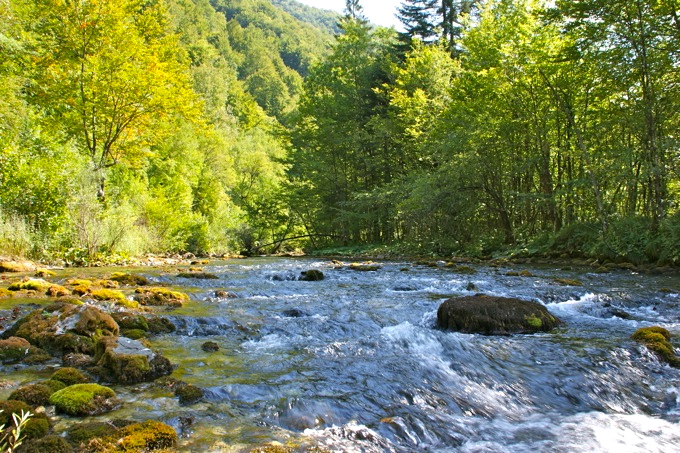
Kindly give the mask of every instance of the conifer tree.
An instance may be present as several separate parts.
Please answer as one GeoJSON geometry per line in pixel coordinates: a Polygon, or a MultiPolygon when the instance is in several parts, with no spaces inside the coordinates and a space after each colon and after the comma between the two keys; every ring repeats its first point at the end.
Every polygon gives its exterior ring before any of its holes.
{"type": "Polygon", "coordinates": [[[405,30],[401,37],[407,39],[418,38],[425,42],[433,41],[437,34],[437,25],[436,21],[438,0],[404,0],[398,10],[398,18],[404,26],[405,30]]]}

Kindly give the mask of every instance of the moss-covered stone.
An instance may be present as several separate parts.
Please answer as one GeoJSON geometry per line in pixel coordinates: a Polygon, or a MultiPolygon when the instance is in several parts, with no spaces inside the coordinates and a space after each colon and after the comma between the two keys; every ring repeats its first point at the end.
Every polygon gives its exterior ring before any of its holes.
{"type": "Polygon", "coordinates": [[[100,445],[95,451],[100,452],[117,452],[138,453],[175,448],[177,445],[177,434],[173,428],[161,422],[149,420],[141,423],[134,424],[121,428],[114,433],[107,437],[102,439],[100,445]]]}
{"type": "Polygon", "coordinates": [[[140,329],[122,329],[120,335],[130,339],[137,340],[147,337],[147,331],[140,329]]]}
{"type": "Polygon", "coordinates": [[[39,384],[31,384],[23,386],[15,390],[9,395],[8,400],[12,400],[21,401],[33,407],[48,405],[50,396],[54,393],[54,390],[50,387],[46,385],[37,383],[39,384]]]}
{"type": "Polygon", "coordinates": [[[558,284],[564,286],[583,286],[583,283],[580,281],[575,279],[559,278],[553,278],[553,281],[558,284]]]}
{"type": "Polygon", "coordinates": [[[176,326],[168,319],[164,317],[159,316],[155,317],[147,318],[149,332],[155,334],[160,334],[171,333],[176,330],[176,326]]]}
{"type": "Polygon", "coordinates": [[[520,333],[532,333],[540,331],[549,331],[561,322],[548,311],[542,304],[536,302],[517,299],[480,295],[475,295],[449,299],[440,305],[437,315],[437,327],[467,333],[477,333],[489,335],[502,335],[520,333]]]}
{"type": "Polygon", "coordinates": [[[29,279],[11,283],[8,288],[11,291],[31,290],[42,293],[47,291],[47,290],[52,284],[42,279],[29,279]]]}
{"type": "Polygon", "coordinates": [[[66,387],[67,386],[63,382],[51,379],[50,379],[43,381],[39,382],[39,384],[44,385],[50,388],[52,393],[53,393],[66,387]]]}
{"type": "Polygon", "coordinates": [[[142,276],[126,273],[119,272],[115,272],[111,275],[111,279],[125,285],[132,286],[147,286],[149,283],[148,279],[142,276]]]}
{"type": "Polygon", "coordinates": [[[20,453],[72,453],[74,450],[70,443],[62,437],[57,435],[50,435],[43,438],[30,441],[23,444],[18,451],[20,453]]]}
{"type": "Polygon", "coordinates": [[[112,432],[116,432],[121,428],[135,423],[127,420],[110,420],[112,421],[100,422],[90,422],[77,424],[72,426],[67,430],[66,437],[68,441],[79,449],[84,450],[90,440],[108,437],[112,436],[112,432]]]}
{"type": "Polygon", "coordinates": [[[214,352],[219,350],[220,349],[219,345],[215,342],[209,341],[203,343],[201,347],[203,351],[208,352],[214,352]]]}
{"type": "Polygon", "coordinates": [[[54,393],[50,398],[50,404],[55,405],[57,411],[76,416],[83,416],[101,414],[109,411],[118,405],[115,393],[112,389],[98,384],[91,384],[78,384],[67,387],[54,393]]]}
{"type": "Polygon", "coordinates": [[[451,268],[452,271],[459,274],[472,275],[476,274],[477,272],[475,269],[469,266],[465,265],[455,265],[457,266],[451,268]]]}
{"type": "Polygon", "coordinates": [[[30,411],[32,415],[22,431],[26,439],[35,439],[46,435],[50,428],[50,421],[44,413],[35,413],[29,405],[24,402],[15,400],[0,402],[0,425],[7,427],[13,426],[13,419],[12,414],[16,414],[17,416],[21,416],[22,412],[26,413],[30,411]]]}
{"type": "Polygon", "coordinates": [[[116,312],[111,315],[121,329],[136,329],[145,331],[149,331],[149,325],[146,318],[142,315],[132,313],[128,312],[116,312]]]}
{"type": "Polygon", "coordinates": [[[169,360],[160,354],[152,351],[139,341],[123,337],[115,338],[107,337],[101,339],[97,346],[98,373],[107,381],[128,384],[150,381],[168,375],[172,372],[173,367],[169,360]]]}
{"type": "Polygon", "coordinates": [[[56,273],[48,269],[46,269],[40,268],[35,271],[34,276],[40,278],[47,278],[56,276],[56,273]]]}
{"type": "Polygon", "coordinates": [[[382,268],[381,267],[381,266],[375,263],[371,262],[367,262],[363,263],[351,263],[348,268],[351,270],[358,271],[363,271],[368,272],[373,271],[377,271],[382,268]]]}
{"type": "Polygon", "coordinates": [[[16,363],[28,356],[31,345],[26,339],[18,337],[11,337],[0,341],[0,362],[5,363],[16,363]]]}
{"type": "Polygon", "coordinates": [[[646,346],[647,348],[655,353],[663,360],[673,367],[680,368],[680,358],[676,354],[673,346],[670,342],[671,336],[667,329],[657,326],[639,328],[631,337],[634,340],[646,346]]]}
{"type": "Polygon", "coordinates": [[[121,302],[126,300],[125,295],[121,291],[112,289],[98,289],[90,291],[90,296],[96,300],[101,301],[114,301],[121,302]]]}
{"type": "Polygon", "coordinates": [[[30,272],[34,270],[36,266],[32,263],[23,261],[0,261],[0,273],[17,273],[30,272]]]}
{"type": "Polygon", "coordinates": [[[210,273],[203,272],[197,271],[191,271],[189,272],[182,272],[178,273],[177,277],[180,278],[203,279],[220,279],[217,275],[210,273]]]}
{"type": "Polygon", "coordinates": [[[299,280],[304,281],[320,281],[324,279],[324,275],[322,271],[314,269],[310,270],[304,271],[300,274],[299,280]]]}
{"type": "Polygon", "coordinates": [[[88,383],[92,381],[89,378],[79,370],[75,368],[71,367],[65,367],[59,369],[53,373],[50,379],[64,383],[67,387],[72,385],[79,384],[88,383]]]}
{"type": "Polygon", "coordinates": [[[0,289],[0,299],[10,298],[13,296],[13,292],[8,290],[9,289],[1,288],[0,289]]]}
{"type": "Polygon", "coordinates": [[[204,394],[204,390],[192,384],[179,381],[175,388],[174,394],[179,398],[180,405],[190,405],[200,401],[204,394]]]}
{"type": "Polygon", "coordinates": [[[139,288],[134,292],[136,293],[135,298],[141,305],[160,306],[181,307],[189,298],[187,294],[165,288],[155,287],[150,288],[139,288]]]}
{"type": "Polygon", "coordinates": [[[66,297],[70,295],[71,295],[71,293],[66,287],[59,285],[53,284],[47,289],[46,294],[51,297],[66,297]]]}

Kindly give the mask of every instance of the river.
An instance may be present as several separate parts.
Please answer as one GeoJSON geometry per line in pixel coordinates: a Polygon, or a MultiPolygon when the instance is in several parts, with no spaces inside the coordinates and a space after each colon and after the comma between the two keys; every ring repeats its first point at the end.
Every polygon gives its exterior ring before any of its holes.
{"type": "MultiPolygon", "coordinates": [[[[203,401],[183,407],[172,394],[151,384],[113,388],[125,403],[120,410],[96,418],[156,419],[172,425],[180,434],[181,451],[243,451],[273,442],[296,446],[300,451],[317,446],[336,452],[680,452],[680,370],[668,367],[629,337],[639,327],[660,325],[672,332],[676,346],[680,346],[680,279],[677,275],[644,275],[626,270],[597,275],[586,268],[473,266],[476,274],[459,274],[446,267],[418,266],[403,262],[385,262],[378,271],[363,272],[308,258],[253,258],[209,263],[203,269],[220,277],[215,280],[186,279],[156,268],[134,269],[156,283],[168,284],[190,293],[191,301],[180,309],[160,311],[179,327],[175,333],[151,338],[151,344],[178,366],[172,376],[205,389],[203,401]],[[566,323],[551,333],[495,337],[441,331],[434,328],[437,308],[446,297],[476,293],[518,297],[541,302],[566,323]],[[326,279],[314,282],[296,281],[301,270],[321,269],[326,279]],[[581,280],[583,286],[563,286],[555,282],[556,277],[581,280]],[[207,340],[220,344],[218,352],[204,352],[200,346],[207,340]],[[225,289],[239,296],[235,298],[215,298],[215,289],[225,289]],[[530,277],[505,275],[510,271],[530,270],[530,277]]],[[[3,381],[29,381],[48,374],[46,370],[5,366],[3,381]]],[[[116,269],[67,270],[64,275],[103,274],[116,269]]],[[[67,416],[57,421],[56,430],[64,429],[70,422],[67,416]]]]}

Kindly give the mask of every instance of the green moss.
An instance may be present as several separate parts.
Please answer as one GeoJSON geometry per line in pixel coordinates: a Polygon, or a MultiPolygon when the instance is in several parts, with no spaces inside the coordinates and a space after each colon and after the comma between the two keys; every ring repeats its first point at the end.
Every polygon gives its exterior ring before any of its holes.
{"type": "Polygon", "coordinates": [[[10,337],[0,341],[0,363],[15,363],[25,359],[30,351],[31,344],[26,339],[18,337],[10,337]]]}
{"type": "Polygon", "coordinates": [[[118,452],[138,453],[156,450],[174,448],[177,444],[177,434],[173,428],[160,422],[150,420],[144,422],[131,425],[122,428],[111,436],[103,440],[103,444],[108,444],[105,451],[118,452]]]}
{"type": "Polygon", "coordinates": [[[25,281],[15,282],[9,285],[8,289],[11,291],[30,290],[41,292],[45,292],[52,285],[44,280],[40,279],[30,279],[25,281]]]}
{"type": "Polygon", "coordinates": [[[50,388],[52,392],[53,393],[66,387],[67,385],[60,381],[52,379],[42,381],[38,383],[46,386],[50,388]]]}
{"type": "Polygon", "coordinates": [[[43,406],[48,404],[50,396],[55,392],[51,387],[41,384],[30,384],[21,387],[15,390],[9,395],[8,400],[12,400],[21,401],[33,407],[43,406]]]}
{"type": "Polygon", "coordinates": [[[71,415],[80,416],[99,414],[110,411],[113,407],[113,399],[115,399],[115,392],[109,388],[96,384],[76,384],[65,388],[54,393],[50,398],[50,403],[56,406],[57,411],[71,415]]]}
{"type": "Polygon", "coordinates": [[[553,281],[558,284],[564,286],[583,286],[583,284],[581,281],[573,279],[559,278],[553,278],[553,281]]]}
{"type": "Polygon", "coordinates": [[[66,368],[61,368],[53,373],[50,379],[64,383],[67,386],[78,384],[88,383],[90,381],[82,372],[75,368],[69,367],[64,367],[66,368]]]}
{"type": "Polygon", "coordinates": [[[141,338],[145,338],[147,335],[147,331],[140,329],[125,329],[121,330],[121,336],[123,336],[132,339],[137,340],[141,338]]]}
{"type": "Polygon", "coordinates": [[[145,286],[149,284],[148,280],[145,277],[137,275],[119,272],[114,272],[111,277],[111,279],[125,285],[134,286],[145,286]]]}
{"type": "Polygon", "coordinates": [[[183,278],[204,279],[220,279],[217,275],[209,273],[203,272],[195,272],[191,271],[193,272],[182,272],[177,275],[178,278],[183,278]]]}
{"type": "Polygon", "coordinates": [[[543,324],[542,320],[538,317],[532,315],[526,318],[527,324],[531,327],[536,329],[540,329],[541,328],[543,324]]]}
{"type": "Polygon", "coordinates": [[[189,301],[189,296],[186,294],[165,288],[153,287],[155,288],[139,288],[134,292],[136,293],[135,298],[141,305],[163,306],[182,306],[184,302],[189,301]]]}
{"type": "Polygon", "coordinates": [[[11,400],[0,402],[0,425],[5,425],[6,427],[13,426],[13,421],[12,414],[16,414],[20,416],[22,412],[30,412],[33,414],[22,431],[27,439],[35,439],[43,436],[50,430],[50,424],[46,415],[42,413],[34,413],[29,405],[22,401],[11,400]]]}
{"type": "Polygon", "coordinates": [[[46,294],[51,297],[65,297],[70,295],[71,293],[68,289],[60,285],[52,285],[47,289],[46,294]]]}
{"type": "Polygon", "coordinates": [[[40,439],[28,442],[20,447],[20,451],[23,453],[72,453],[74,450],[67,440],[60,436],[56,435],[51,435],[40,439]]]}
{"type": "Polygon", "coordinates": [[[148,331],[155,334],[173,333],[176,329],[175,325],[168,319],[163,317],[153,317],[147,319],[148,325],[148,331]]]}
{"type": "Polygon", "coordinates": [[[22,432],[26,437],[26,439],[37,439],[42,437],[46,435],[49,431],[51,427],[50,421],[45,414],[39,413],[38,414],[34,413],[32,417],[29,420],[22,432]]]}
{"type": "Polygon", "coordinates": [[[29,272],[33,270],[34,266],[29,263],[4,261],[0,263],[0,273],[6,272],[9,273],[14,273],[29,272]]]}
{"type": "Polygon", "coordinates": [[[630,337],[634,340],[645,345],[650,350],[654,352],[663,360],[673,367],[680,368],[680,358],[676,355],[673,347],[669,340],[671,337],[669,332],[665,329],[659,326],[653,326],[639,329],[630,337]]]}
{"type": "Polygon", "coordinates": [[[180,404],[185,405],[190,405],[195,403],[199,401],[204,395],[204,391],[200,388],[192,384],[190,384],[180,381],[179,380],[175,387],[175,391],[174,393],[179,399],[180,404]]]}
{"type": "Polygon", "coordinates": [[[149,326],[147,321],[145,317],[141,315],[125,312],[116,312],[111,315],[117,323],[121,329],[135,329],[147,331],[149,330],[149,326]]]}
{"type": "Polygon", "coordinates": [[[9,291],[9,290],[4,288],[0,288],[0,299],[6,298],[10,298],[13,296],[13,292],[9,291]]]}
{"type": "Polygon", "coordinates": [[[124,294],[119,290],[105,289],[92,290],[90,295],[96,300],[101,301],[105,301],[112,300],[118,302],[125,302],[126,298],[124,294]]]}
{"type": "Polygon", "coordinates": [[[68,279],[66,283],[71,286],[75,287],[76,286],[82,286],[88,288],[92,285],[92,281],[87,279],[68,279]]]}
{"type": "Polygon", "coordinates": [[[84,444],[93,439],[110,436],[112,431],[119,429],[108,422],[91,422],[89,423],[84,423],[73,426],[69,428],[66,435],[69,442],[74,445],[77,446],[84,444]]]}
{"type": "Polygon", "coordinates": [[[45,278],[52,277],[56,276],[56,273],[50,270],[46,269],[37,269],[34,275],[35,276],[39,278],[45,278]]]}

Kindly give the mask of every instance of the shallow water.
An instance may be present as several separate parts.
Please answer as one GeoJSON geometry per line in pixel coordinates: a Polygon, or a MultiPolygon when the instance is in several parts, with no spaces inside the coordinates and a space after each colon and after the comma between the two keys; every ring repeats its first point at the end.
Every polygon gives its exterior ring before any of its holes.
{"type": "MultiPolygon", "coordinates": [[[[182,408],[170,392],[151,384],[114,388],[125,403],[121,409],[101,417],[142,419],[153,418],[173,425],[181,434],[182,451],[238,451],[274,441],[303,448],[316,445],[343,452],[524,452],[528,451],[553,452],[680,452],[680,370],[669,368],[629,337],[640,326],[659,325],[680,336],[680,281],[679,277],[639,275],[628,271],[606,274],[546,267],[529,269],[535,277],[506,277],[507,268],[478,267],[475,275],[459,275],[449,269],[412,266],[407,263],[385,263],[377,273],[334,268],[331,263],[308,259],[261,258],[212,263],[203,270],[219,275],[219,280],[176,279],[175,272],[139,269],[142,274],[159,283],[168,283],[191,292],[192,301],[180,310],[160,310],[179,327],[176,333],[152,338],[152,345],[179,366],[172,375],[206,389],[205,401],[182,408]],[[552,333],[521,336],[491,337],[434,330],[437,306],[448,296],[481,293],[537,300],[567,323],[552,333]],[[306,269],[321,269],[327,278],[317,283],[293,280],[306,269]],[[561,286],[552,281],[555,276],[582,280],[584,286],[561,286]],[[232,299],[214,298],[214,289],[226,289],[240,296],[232,299]],[[201,350],[202,342],[215,340],[221,349],[210,354],[201,350]],[[631,317],[616,317],[624,311],[631,317]]],[[[45,371],[5,367],[3,381],[26,382],[41,376],[45,371]]],[[[70,421],[66,417],[56,427],[63,429],[70,421]]],[[[0,390],[0,397],[12,390],[0,390]]]]}

